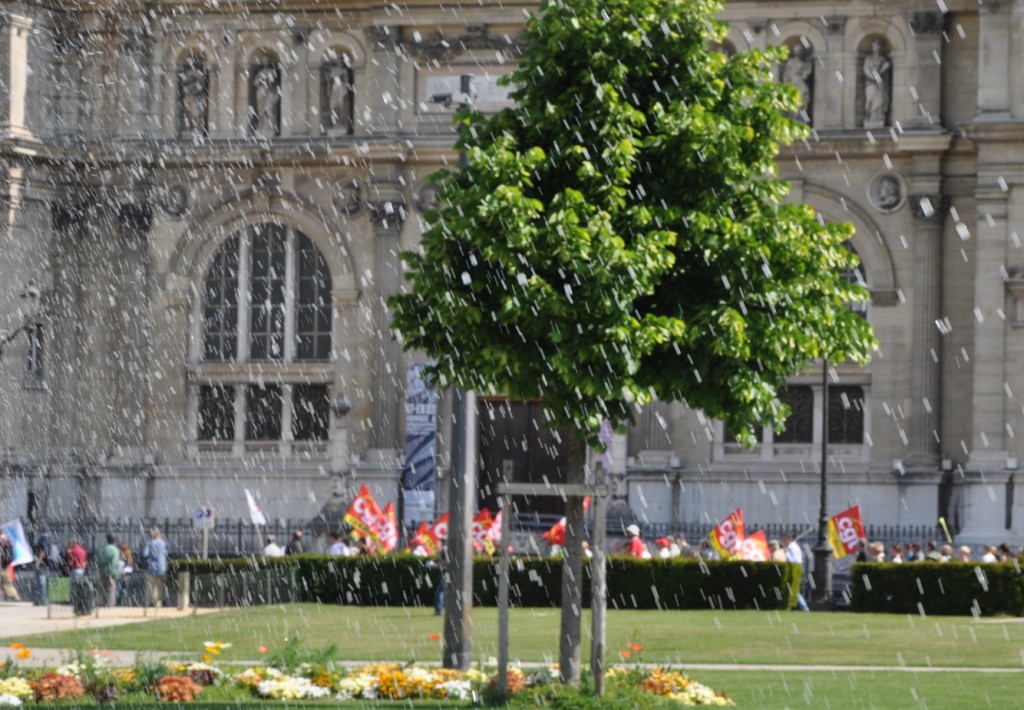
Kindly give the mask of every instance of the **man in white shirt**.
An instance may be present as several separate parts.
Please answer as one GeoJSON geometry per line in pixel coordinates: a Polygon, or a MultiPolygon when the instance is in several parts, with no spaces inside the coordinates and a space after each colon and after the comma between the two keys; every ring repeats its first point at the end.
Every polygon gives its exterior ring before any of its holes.
{"type": "MultiPolygon", "coordinates": [[[[799,544],[792,533],[786,533],[783,538],[783,542],[786,552],[786,561],[793,564],[799,564],[803,567],[804,557],[803,552],[799,544]]],[[[798,589],[797,600],[797,606],[800,611],[809,611],[809,605],[798,589]]]]}
{"type": "Polygon", "coordinates": [[[349,556],[350,552],[349,548],[341,539],[340,535],[336,532],[332,532],[329,536],[330,541],[329,552],[331,555],[342,556],[349,556]]]}
{"type": "Polygon", "coordinates": [[[277,545],[275,537],[271,535],[266,537],[266,544],[263,550],[263,556],[268,558],[273,557],[284,557],[284,550],[278,545],[277,545]]]}

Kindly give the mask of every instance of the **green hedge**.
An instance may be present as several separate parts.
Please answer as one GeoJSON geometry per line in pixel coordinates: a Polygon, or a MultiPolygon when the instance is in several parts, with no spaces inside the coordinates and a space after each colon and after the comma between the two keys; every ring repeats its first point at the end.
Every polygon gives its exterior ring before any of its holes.
{"type": "Polygon", "coordinates": [[[940,615],[985,615],[1006,614],[1018,616],[1024,615],[1024,577],[1018,564],[1014,562],[984,564],[952,562],[945,563],[921,562],[903,564],[857,563],[852,566],[852,608],[857,611],[888,612],[940,615]]]}
{"type": "MultiPolygon", "coordinates": [[[[781,609],[794,607],[801,574],[800,565],[709,561],[686,559],[648,560],[614,557],[607,559],[608,608],[668,609],[737,608],[781,609]]],[[[195,576],[213,574],[242,583],[251,573],[283,567],[297,567],[295,600],[354,605],[431,606],[440,571],[433,562],[405,554],[376,557],[335,557],[310,554],[268,559],[253,557],[201,561],[193,559],[172,561],[171,575],[188,570],[195,576]]],[[[510,604],[519,607],[559,607],[562,559],[558,558],[516,558],[510,561],[510,604]]],[[[499,559],[478,557],[474,562],[474,605],[497,606],[499,559]]],[[[590,603],[590,577],[588,564],[584,571],[584,605],[590,603]]]]}

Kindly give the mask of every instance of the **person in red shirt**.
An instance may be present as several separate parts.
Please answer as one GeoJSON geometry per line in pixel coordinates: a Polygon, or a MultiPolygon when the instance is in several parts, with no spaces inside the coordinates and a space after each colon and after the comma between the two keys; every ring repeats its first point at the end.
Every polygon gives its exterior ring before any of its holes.
{"type": "Polygon", "coordinates": [[[84,548],[80,544],[76,538],[71,538],[69,542],[66,554],[67,562],[71,577],[79,577],[84,576],[87,563],[87,554],[84,548]]]}
{"type": "Polygon", "coordinates": [[[640,536],[640,528],[635,524],[631,524],[626,528],[626,532],[628,540],[626,550],[629,555],[634,558],[639,559],[649,558],[650,555],[645,544],[640,536]]]}

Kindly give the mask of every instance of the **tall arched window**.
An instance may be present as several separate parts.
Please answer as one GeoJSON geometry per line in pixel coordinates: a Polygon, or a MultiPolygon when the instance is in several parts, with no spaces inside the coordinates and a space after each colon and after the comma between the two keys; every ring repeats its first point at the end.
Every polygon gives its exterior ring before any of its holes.
{"type": "Polygon", "coordinates": [[[323,255],[305,233],[270,221],[251,226],[227,239],[216,253],[203,281],[201,346],[199,351],[196,433],[199,442],[323,441],[328,438],[331,369],[326,366],[331,356],[331,277],[323,255]]]}

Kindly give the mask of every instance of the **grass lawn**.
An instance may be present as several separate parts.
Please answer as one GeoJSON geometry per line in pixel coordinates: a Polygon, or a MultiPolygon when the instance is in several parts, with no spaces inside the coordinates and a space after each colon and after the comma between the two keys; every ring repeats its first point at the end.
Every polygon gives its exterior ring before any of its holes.
{"type": "MultiPolygon", "coordinates": [[[[643,652],[628,659],[671,664],[710,663],[914,667],[940,666],[1024,669],[1024,621],[1010,618],[977,620],[971,617],[930,617],[871,614],[731,611],[658,611],[612,610],[608,620],[609,661],[614,663],[630,641],[645,646],[643,652]]],[[[429,609],[346,607],[298,604],[230,610],[211,615],[3,640],[20,641],[31,647],[126,649],[174,652],[197,658],[205,640],[228,641],[234,645],[221,659],[226,662],[260,659],[260,645],[276,651],[297,634],[305,648],[320,648],[334,643],[338,660],[438,661],[442,620],[429,609]]],[[[688,671],[694,679],[730,694],[738,708],[944,709],[1020,707],[1021,687],[1020,673],[940,672],[881,670],[767,670],[740,669],[688,671]]],[[[511,616],[511,656],[525,661],[555,662],[559,621],[558,609],[515,609],[511,616]]],[[[497,610],[490,608],[474,609],[474,655],[481,661],[496,656],[497,610]]],[[[283,706],[275,703],[260,704],[241,697],[221,698],[214,692],[190,707],[251,708],[283,706]]],[[[410,707],[409,703],[359,703],[293,703],[289,706],[308,708],[345,707],[355,708],[410,707]]],[[[467,708],[467,703],[417,702],[414,707],[467,708]]],[[[589,613],[583,627],[589,631],[589,613]]]]}
{"type": "MultiPolygon", "coordinates": [[[[930,617],[871,614],[734,611],[658,611],[612,610],[608,619],[609,662],[631,642],[644,645],[640,660],[660,663],[817,664],[891,666],[1024,667],[1024,622],[1012,618],[975,620],[971,617],[930,617]]],[[[308,649],[336,644],[338,660],[438,661],[443,620],[427,608],[373,608],[297,604],[232,610],[197,617],[7,639],[38,647],[89,649],[130,649],[199,655],[204,640],[232,642],[233,647],[224,661],[260,659],[259,646],[276,649],[296,633],[308,649]]],[[[510,656],[523,661],[557,661],[559,609],[516,609],[511,612],[510,656]]],[[[482,660],[497,656],[497,610],[492,608],[474,609],[474,656],[482,660]]],[[[991,676],[992,685],[1000,685],[1000,676],[991,676]]],[[[589,632],[589,614],[585,614],[584,627],[589,632]]]]}

